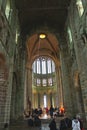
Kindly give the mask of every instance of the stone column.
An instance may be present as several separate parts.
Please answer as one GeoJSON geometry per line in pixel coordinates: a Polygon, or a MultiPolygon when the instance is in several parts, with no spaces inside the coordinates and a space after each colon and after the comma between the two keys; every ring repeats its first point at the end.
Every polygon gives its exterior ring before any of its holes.
{"type": "Polygon", "coordinates": [[[27,107],[27,71],[26,69],[25,75],[25,79],[24,90],[24,111],[27,107]]]}
{"type": "Polygon", "coordinates": [[[38,93],[38,109],[40,106],[40,99],[41,97],[39,91],[38,93]]]}
{"type": "Polygon", "coordinates": [[[80,101],[82,97],[82,102],[80,102],[80,105],[82,109],[83,110],[79,111],[79,112],[83,113],[84,116],[84,111],[84,109],[86,114],[87,112],[86,100],[87,98],[87,93],[85,93],[87,90],[87,45],[83,47],[81,44],[82,44],[82,42],[80,38],[80,36],[79,38],[75,32],[74,31],[74,36],[75,40],[74,38],[75,46],[74,44],[75,48],[76,58],[77,62],[79,75],[80,79],[80,84],[78,89],[78,93],[83,93],[81,94],[83,95],[80,94],[80,96],[78,100],[79,103],[79,99],[80,101]]]}
{"type": "MultiPolygon", "coordinates": [[[[82,98],[82,103],[81,101],[80,104],[82,107],[82,113],[84,116],[84,112],[87,119],[87,104],[86,106],[87,102],[86,104],[87,100],[87,38],[85,43],[82,38],[83,31],[83,28],[86,30],[87,27],[85,23],[86,22],[87,23],[86,18],[85,14],[84,16],[81,21],[81,22],[77,24],[76,22],[75,24],[75,19],[73,19],[75,16],[74,12],[74,8],[73,7],[70,13],[70,17],[71,15],[70,19],[71,29],[72,27],[72,32],[74,47],[76,56],[77,66],[78,64],[78,69],[80,80],[80,85],[78,91],[81,93],[82,93],[82,97],[81,98],[81,94],[80,95],[80,99],[82,98]],[[84,24],[83,22],[84,21],[85,21],[84,24]],[[79,26],[76,26],[77,25],[79,26]],[[84,25],[84,28],[83,26],[84,25]]],[[[83,38],[85,38],[84,36],[83,38]]]]}
{"type": "Polygon", "coordinates": [[[31,110],[32,106],[32,70],[33,69],[29,68],[27,70],[27,105],[29,112],[31,110]]]}
{"type": "Polygon", "coordinates": [[[34,108],[37,108],[37,93],[35,93],[34,96],[34,108]]]}
{"type": "Polygon", "coordinates": [[[37,109],[38,107],[38,93],[36,93],[35,96],[35,105],[37,109]]]}
{"type": "Polygon", "coordinates": [[[47,97],[48,108],[49,106],[50,108],[50,94],[48,92],[47,97]]]}
{"type": "Polygon", "coordinates": [[[11,58],[10,61],[10,63],[9,70],[10,68],[9,73],[8,82],[9,80],[8,85],[8,87],[6,100],[5,113],[5,120],[4,118],[6,124],[7,122],[9,125],[10,117],[10,110],[11,106],[10,108],[11,103],[11,99],[12,85],[13,71],[13,60],[15,59],[11,58]]]}
{"type": "Polygon", "coordinates": [[[62,104],[63,106],[63,99],[62,90],[61,77],[59,67],[56,67],[56,78],[57,90],[57,99],[58,103],[57,101],[57,105],[59,108],[62,104]]]}
{"type": "Polygon", "coordinates": [[[72,105],[71,100],[71,93],[70,85],[69,81],[70,83],[69,78],[69,72],[68,68],[69,70],[68,66],[69,68],[68,64],[69,66],[69,61],[68,54],[66,50],[67,50],[67,47],[64,45],[66,41],[62,41],[61,44],[63,44],[61,47],[60,55],[61,69],[62,84],[63,86],[63,94],[64,104],[65,110],[69,112],[70,113],[71,113],[72,107],[71,103],[72,105]]]}
{"type": "Polygon", "coordinates": [[[62,83],[62,79],[61,72],[61,68],[59,66],[59,83],[60,87],[59,85],[60,91],[60,106],[63,106],[63,93],[62,88],[63,90],[62,86],[63,88],[62,83]]]}
{"type": "Polygon", "coordinates": [[[40,99],[41,97],[40,102],[42,108],[44,106],[43,101],[43,93],[41,91],[40,99]]]}

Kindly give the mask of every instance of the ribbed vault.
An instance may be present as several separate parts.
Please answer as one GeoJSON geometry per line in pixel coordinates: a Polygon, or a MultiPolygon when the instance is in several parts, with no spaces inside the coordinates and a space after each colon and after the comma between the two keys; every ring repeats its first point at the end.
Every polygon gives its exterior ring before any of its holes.
{"type": "Polygon", "coordinates": [[[31,66],[31,65],[35,59],[41,56],[51,57],[49,58],[53,59],[53,61],[57,64],[59,64],[59,44],[57,39],[54,34],[50,33],[45,34],[46,36],[46,38],[42,39],[39,38],[40,33],[36,33],[34,34],[30,37],[28,38],[27,42],[26,46],[27,44],[28,58],[27,67],[30,66],[31,66]]]}

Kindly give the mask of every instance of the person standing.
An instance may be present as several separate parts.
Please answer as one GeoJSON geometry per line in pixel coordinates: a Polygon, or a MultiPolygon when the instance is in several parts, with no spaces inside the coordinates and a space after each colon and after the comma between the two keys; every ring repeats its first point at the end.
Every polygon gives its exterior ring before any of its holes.
{"type": "Polygon", "coordinates": [[[71,130],[72,128],[72,121],[67,115],[66,113],[64,117],[60,122],[60,130],[71,130]]]}
{"type": "Polygon", "coordinates": [[[72,130],[81,130],[80,127],[80,122],[79,121],[75,116],[72,121],[72,130]]]}
{"type": "Polygon", "coordinates": [[[55,118],[55,116],[50,123],[49,126],[50,130],[57,130],[55,118]]]}
{"type": "Polygon", "coordinates": [[[50,115],[52,119],[53,115],[54,109],[52,105],[51,106],[49,112],[50,110],[50,115]]]}
{"type": "Polygon", "coordinates": [[[83,124],[83,120],[81,119],[80,115],[78,115],[75,117],[79,120],[80,124],[80,129],[83,130],[84,130],[83,124]]]}

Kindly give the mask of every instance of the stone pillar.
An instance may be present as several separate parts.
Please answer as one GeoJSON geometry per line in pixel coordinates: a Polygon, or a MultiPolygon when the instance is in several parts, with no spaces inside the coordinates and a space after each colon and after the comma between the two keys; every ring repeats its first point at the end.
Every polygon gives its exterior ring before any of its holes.
{"type": "Polygon", "coordinates": [[[61,74],[62,78],[63,92],[64,106],[66,111],[70,113],[71,113],[72,108],[72,104],[71,106],[72,103],[71,102],[71,92],[70,85],[69,81],[70,83],[69,78],[69,69],[68,71],[69,67],[68,69],[69,65],[68,67],[69,61],[68,54],[66,50],[67,50],[67,47],[63,44],[65,44],[66,41],[62,41],[62,43],[60,43],[64,45],[63,46],[61,44],[60,58],[61,66],[61,72],[62,76],[61,74]]]}
{"type": "Polygon", "coordinates": [[[27,71],[26,69],[25,75],[25,79],[24,90],[24,111],[27,107],[27,71]]]}
{"type": "MultiPolygon", "coordinates": [[[[86,32],[87,25],[87,21],[85,13],[84,14],[81,21],[79,22],[77,22],[77,19],[74,19],[76,15],[75,16],[74,9],[73,5],[70,11],[69,10],[70,14],[70,24],[72,31],[73,40],[75,53],[76,57],[77,65],[78,65],[78,69],[80,80],[80,85],[78,89],[79,92],[82,93],[79,98],[81,98],[77,100],[79,101],[82,98],[82,102],[80,102],[80,104],[82,107],[82,112],[83,116],[85,114],[86,119],[87,117],[87,102],[86,104],[87,100],[87,39],[83,32],[85,30],[86,32]],[[84,27],[84,30],[83,29],[84,27]],[[82,94],[82,97],[81,96],[82,94]]],[[[73,0],[72,2],[74,2],[73,0]]]]}
{"type": "Polygon", "coordinates": [[[36,93],[35,96],[35,107],[38,108],[38,93],[36,93]]]}
{"type": "Polygon", "coordinates": [[[47,97],[48,106],[50,109],[50,94],[48,92],[47,97]]]}
{"type": "Polygon", "coordinates": [[[40,93],[38,91],[38,109],[40,106],[40,93]]]}
{"type": "Polygon", "coordinates": [[[10,108],[11,103],[11,99],[12,85],[13,71],[13,58],[10,59],[10,63],[9,70],[10,68],[9,73],[9,77],[8,79],[9,83],[8,81],[8,87],[6,100],[5,113],[5,123],[8,123],[9,125],[10,117],[10,110],[11,106],[10,108]]]}
{"type": "Polygon", "coordinates": [[[79,92],[83,94],[81,96],[80,94],[79,101],[82,97],[82,102],[80,102],[80,103],[82,107],[81,106],[82,110],[82,114],[84,115],[84,111],[85,109],[85,113],[87,117],[87,104],[86,106],[87,99],[86,101],[87,97],[87,92],[86,94],[87,88],[87,45],[86,45],[83,47],[81,38],[79,37],[77,33],[73,31],[74,43],[75,49],[76,57],[78,68],[79,75],[80,79],[80,85],[78,90],[81,91],[79,92]]]}
{"type": "Polygon", "coordinates": [[[34,95],[36,94],[32,93],[32,108],[34,108],[34,95]]]}
{"type": "Polygon", "coordinates": [[[43,94],[42,92],[40,98],[42,99],[40,101],[41,107],[44,107],[43,100],[43,94]]]}
{"type": "Polygon", "coordinates": [[[62,79],[61,72],[61,68],[59,68],[59,82],[60,94],[60,106],[63,106],[63,93],[62,88],[63,90],[62,86],[63,88],[62,83],[62,79]]]}
{"type": "Polygon", "coordinates": [[[56,92],[54,92],[53,95],[53,106],[56,107],[57,97],[56,92]]]}
{"type": "Polygon", "coordinates": [[[37,93],[35,93],[34,96],[34,108],[37,108],[37,93]]]}
{"type": "Polygon", "coordinates": [[[27,107],[29,108],[26,108],[30,111],[31,111],[32,105],[32,70],[33,69],[29,68],[27,70],[27,107]]]}
{"type": "Polygon", "coordinates": [[[57,105],[58,107],[63,106],[63,100],[62,89],[61,76],[60,70],[59,67],[56,67],[56,77],[57,91],[57,102],[58,100],[57,105]]]}

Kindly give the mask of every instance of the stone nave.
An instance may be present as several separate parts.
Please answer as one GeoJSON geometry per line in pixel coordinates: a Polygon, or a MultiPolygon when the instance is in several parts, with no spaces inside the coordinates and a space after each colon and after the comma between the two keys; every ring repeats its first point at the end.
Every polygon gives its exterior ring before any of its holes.
{"type": "Polygon", "coordinates": [[[38,1],[30,0],[0,0],[0,128],[4,128],[4,124],[7,123],[11,126],[11,122],[16,121],[23,119],[23,113],[31,112],[31,109],[40,107],[42,108],[46,107],[50,108],[51,104],[54,107],[64,107],[65,111],[72,117],[76,114],[80,114],[83,120],[87,123],[87,0],[43,0],[45,1],[37,0],[38,1]]]}

